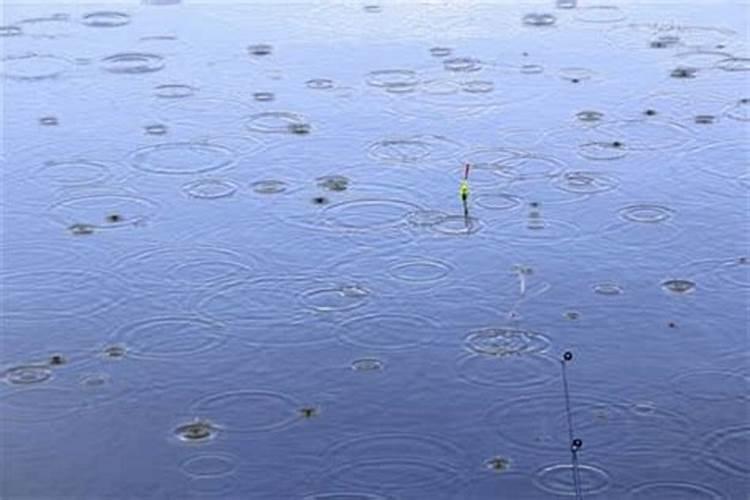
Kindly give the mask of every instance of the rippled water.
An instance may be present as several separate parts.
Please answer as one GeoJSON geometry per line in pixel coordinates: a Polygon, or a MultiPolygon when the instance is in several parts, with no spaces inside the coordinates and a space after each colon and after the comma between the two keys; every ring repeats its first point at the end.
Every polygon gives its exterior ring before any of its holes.
{"type": "Polygon", "coordinates": [[[565,350],[574,438],[580,439],[578,487],[586,499],[747,499],[750,483],[748,316],[750,281],[748,7],[741,2],[663,3],[551,0],[521,3],[184,3],[179,0],[145,0],[137,4],[11,3],[3,6],[1,79],[4,85],[0,268],[0,497],[29,499],[180,498],[350,500],[576,498],[561,367],[565,350]],[[458,195],[467,162],[470,191],[465,207],[458,195]]]}

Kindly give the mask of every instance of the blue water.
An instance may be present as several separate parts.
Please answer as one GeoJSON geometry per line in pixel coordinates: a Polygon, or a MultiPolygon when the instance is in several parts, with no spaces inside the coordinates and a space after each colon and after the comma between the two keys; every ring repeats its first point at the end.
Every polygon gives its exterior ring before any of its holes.
{"type": "Polygon", "coordinates": [[[575,498],[569,434],[584,443],[577,455],[581,495],[588,499],[747,500],[750,486],[750,428],[748,424],[749,158],[748,4],[727,2],[596,5],[573,1],[489,4],[451,3],[278,5],[185,3],[160,0],[137,5],[3,4],[2,57],[3,104],[0,436],[0,497],[10,499],[179,499],[454,500],[575,498]],[[561,361],[566,350],[574,356],[566,365],[573,429],[568,429],[561,361]],[[466,162],[471,165],[466,207],[457,194],[466,162]]]}

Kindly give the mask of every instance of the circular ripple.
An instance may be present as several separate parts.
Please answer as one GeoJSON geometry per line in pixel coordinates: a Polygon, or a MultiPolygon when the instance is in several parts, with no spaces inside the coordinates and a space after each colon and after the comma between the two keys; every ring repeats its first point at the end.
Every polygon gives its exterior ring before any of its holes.
{"type": "Polygon", "coordinates": [[[219,179],[201,179],[186,184],[182,186],[182,190],[189,196],[202,199],[214,199],[230,197],[235,194],[239,187],[237,184],[231,181],[219,179]]]}
{"type": "Polygon", "coordinates": [[[569,81],[575,83],[592,79],[596,74],[594,71],[587,68],[577,67],[568,67],[559,69],[559,76],[561,79],[569,81]]]}
{"type": "Polygon", "coordinates": [[[712,370],[705,370],[701,371],[692,371],[675,377],[671,382],[677,392],[690,399],[705,401],[739,400],[748,399],[747,390],[747,380],[741,375],[735,372],[712,370]]]}
{"type": "Polygon", "coordinates": [[[710,466],[720,471],[743,477],[750,475],[750,464],[747,459],[747,451],[750,446],[750,426],[741,426],[722,429],[709,435],[704,449],[706,453],[705,459],[710,466]]]}
{"type": "Polygon", "coordinates": [[[475,72],[482,69],[482,63],[479,59],[468,57],[452,57],[454,58],[443,59],[443,67],[448,71],[455,72],[475,72]]]}
{"type": "Polygon", "coordinates": [[[443,58],[441,57],[446,57],[452,54],[453,53],[453,49],[446,47],[432,47],[434,48],[430,48],[430,54],[434,57],[443,58]]]}
{"type": "Polygon", "coordinates": [[[226,147],[205,143],[179,142],[177,143],[166,143],[138,149],[130,155],[130,163],[134,168],[153,173],[182,175],[204,173],[232,166],[235,160],[235,153],[226,147]]]}
{"type": "Polygon", "coordinates": [[[724,495],[713,489],[703,486],[685,482],[668,482],[655,482],[642,484],[635,487],[630,490],[630,497],[634,500],[660,500],[670,498],[678,498],[681,500],[723,500],[727,498],[724,495]]]}
{"type": "Polygon", "coordinates": [[[737,259],[733,259],[721,262],[715,269],[716,276],[723,281],[744,288],[750,288],[750,258],[746,257],[741,257],[737,259]]]}
{"type": "Polygon", "coordinates": [[[254,182],[250,185],[254,192],[261,194],[276,194],[281,193],[287,190],[288,186],[286,182],[279,180],[268,179],[270,180],[263,180],[254,182]]]}
{"type": "MultiPolygon", "coordinates": [[[[576,489],[573,480],[573,474],[572,465],[568,464],[562,464],[545,467],[537,471],[534,477],[534,484],[540,489],[549,493],[566,496],[576,496],[576,489]]],[[[607,490],[611,484],[611,479],[608,473],[602,469],[589,465],[579,465],[578,470],[580,477],[580,484],[581,492],[585,494],[597,494],[607,490]]]]}
{"type": "Polygon", "coordinates": [[[99,11],[85,14],[81,18],[84,25],[91,27],[95,27],[99,28],[104,27],[117,27],[129,24],[131,19],[129,15],[125,13],[112,11],[99,11]]]}
{"type": "Polygon", "coordinates": [[[42,54],[31,53],[27,54],[12,56],[8,56],[2,59],[2,74],[5,78],[23,81],[33,81],[59,78],[69,67],[69,63],[64,59],[55,56],[42,54]]]}
{"type": "Polygon", "coordinates": [[[468,349],[476,353],[495,356],[520,355],[543,352],[549,347],[549,339],[543,335],[532,331],[506,327],[499,328],[486,328],[469,333],[465,339],[465,343],[468,349]]]}
{"type": "Polygon", "coordinates": [[[369,72],[365,77],[366,83],[371,86],[387,89],[395,87],[397,88],[406,87],[415,87],[419,82],[416,72],[411,70],[397,69],[386,69],[384,70],[377,70],[369,72]]]}
{"type": "MultiPolygon", "coordinates": [[[[491,407],[487,414],[488,423],[507,441],[520,448],[556,452],[568,449],[570,445],[568,434],[567,417],[562,396],[558,391],[523,396],[512,400],[502,400],[491,407]]],[[[624,404],[612,401],[610,395],[601,398],[588,394],[578,394],[575,399],[572,415],[576,428],[576,432],[585,437],[587,447],[595,449],[610,449],[633,437],[632,418],[624,404]]],[[[554,369],[550,363],[543,373],[529,372],[529,376],[559,378],[559,366],[554,369]]],[[[685,432],[682,420],[671,423],[676,428],[679,424],[679,432],[685,432]]],[[[487,358],[495,361],[515,360],[515,356],[506,358],[487,358]]],[[[661,432],[670,432],[673,430],[664,425],[661,432]]],[[[517,375],[510,374],[518,381],[525,380],[517,375]]],[[[664,422],[660,419],[653,424],[661,426],[664,422]]]]}
{"type": "Polygon", "coordinates": [[[520,355],[497,356],[479,355],[468,355],[460,357],[457,363],[457,370],[460,378],[469,383],[485,386],[515,388],[529,388],[545,384],[554,379],[558,376],[556,359],[536,353],[525,353],[520,355]]]}
{"type": "Polygon", "coordinates": [[[354,309],[360,307],[366,303],[370,296],[370,291],[363,287],[355,284],[335,285],[328,284],[314,287],[302,292],[301,297],[302,302],[313,310],[321,312],[343,311],[354,309]]]}
{"type": "Polygon", "coordinates": [[[461,462],[461,451],[449,442],[427,436],[395,434],[374,434],[345,441],[333,446],[326,452],[326,460],[335,467],[333,474],[343,482],[356,486],[372,488],[418,488],[452,481],[457,479],[461,462]]]}
{"type": "Polygon", "coordinates": [[[615,189],[619,186],[619,182],[613,177],[607,174],[601,172],[585,171],[574,171],[570,172],[566,172],[555,180],[558,188],[570,192],[584,194],[594,194],[609,191],[615,189]]]}
{"type": "Polygon", "coordinates": [[[203,414],[215,415],[219,418],[223,428],[228,432],[265,432],[290,426],[300,419],[298,410],[300,406],[295,400],[283,394],[269,391],[238,390],[211,395],[200,399],[191,405],[191,410],[203,414]]]}
{"type": "Polygon", "coordinates": [[[618,142],[623,143],[626,148],[633,151],[644,151],[672,149],[681,148],[693,140],[692,132],[689,128],[677,123],[651,119],[647,120],[636,119],[601,123],[595,130],[605,136],[612,138],[613,143],[618,142]]]}
{"type": "Polygon", "coordinates": [[[351,365],[352,370],[360,372],[369,372],[382,371],[385,367],[384,362],[376,358],[362,358],[353,361],[351,365]]]}
{"type": "Polygon", "coordinates": [[[131,52],[133,53],[120,53],[109,56],[102,59],[102,68],[106,71],[117,74],[136,74],[149,73],[159,71],[164,68],[164,57],[155,54],[131,52]]]}
{"type": "Polygon", "coordinates": [[[10,392],[0,395],[0,406],[4,419],[26,423],[33,422],[43,422],[57,420],[67,417],[85,408],[85,401],[79,391],[64,388],[50,387],[33,387],[23,390],[10,392]]]}
{"type": "Polygon", "coordinates": [[[195,317],[159,317],[135,322],[118,329],[114,335],[114,341],[128,345],[130,355],[146,359],[166,359],[196,355],[216,348],[224,343],[227,339],[222,325],[217,323],[195,317]]]}
{"type": "Polygon", "coordinates": [[[593,123],[601,121],[604,118],[604,114],[602,112],[591,110],[585,110],[580,112],[576,113],[576,118],[580,121],[588,123],[593,123]]]}
{"type": "Polygon", "coordinates": [[[457,143],[443,136],[427,135],[389,138],[371,144],[368,148],[368,153],[372,158],[392,163],[417,163],[427,160],[438,160],[452,158],[461,146],[457,143]]]}
{"type": "Polygon", "coordinates": [[[346,484],[360,487],[406,489],[432,487],[443,484],[448,484],[459,479],[460,475],[456,467],[449,463],[437,461],[430,457],[425,457],[420,459],[394,458],[375,460],[359,460],[342,466],[333,471],[332,474],[346,484]]]}
{"type": "Polygon", "coordinates": [[[578,152],[580,156],[586,159],[598,161],[601,160],[616,160],[625,157],[628,152],[626,145],[616,141],[594,141],[581,144],[578,145],[578,152]]]}
{"type": "Polygon", "coordinates": [[[71,227],[83,224],[89,227],[99,229],[109,229],[140,225],[152,218],[158,210],[158,206],[151,200],[137,196],[121,194],[92,194],[92,195],[68,199],[51,206],[49,210],[55,219],[66,227],[71,227]]]}
{"type": "Polygon", "coordinates": [[[610,282],[605,282],[603,283],[599,283],[593,286],[594,292],[600,295],[611,296],[620,295],[623,293],[623,289],[618,284],[610,282]]]}
{"type": "Polygon", "coordinates": [[[442,222],[448,215],[443,212],[435,210],[428,210],[418,209],[407,214],[406,221],[409,225],[416,227],[428,227],[436,225],[442,222]]]}
{"type": "Polygon", "coordinates": [[[41,383],[50,379],[52,375],[52,371],[50,370],[48,365],[22,365],[20,366],[12,367],[4,372],[3,377],[8,384],[15,385],[24,385],[41,383]]]}
{"type": "Polygon", "coordinates": [[[205,453],[192,456],[182,461],[179,465],[180,470],[188,476],[202,478],[207,477],[219,477],[231,474],[237,469],[239,460],[236,456],[228,453],[205,453]]]}
{"type": "Polygon", "coordinates": [[[163,84],[161,85],[157,85],[154,89],[154,96],[165,99],[178,99],[192,96],[199,90],[191,85],[183,84],[163,84]]]}
{"type": "Polygon", "coordinates": [[[661,283],[662,288],[670,292],[677,294],[684,294],[692,292],[695,290],[696,284],[695,282],[689,280],[679,279],[671,279],[665,281],[661,283]]]}
{"type": "Polygon", "coordinates": [[[674,211],[667,207],[658,205],[640,204],[627,206],[618,211],[619,216],[625,220],[631,222],[652,224],[666,221],[672,218],[674,211]]]}
{"type": "Polygon", "coordinates": [[[476,204],[481,207],[491,210],[511,210],[519,207],[522,203],[521,198],[510,194],[500,193],[486,193],[482,194],[479,194],[476,199],[476,204]]]}
{"type": "Polygon", "coordinates": [[[446,262],[428,259],[420,259],[394,263],[388,269],[389,275],[395,279],[413,283],[434,283],[442,280],[453,271],[453,266],[446,262]]]}
{"type": "Polygon", "coordinates": [[[110,175],[110,167],[103,163],[81,159],[81,160],[50,161],[45,163],[42,167],[37,170],[36,177],[46,180],[56,185],[66,187],[81,186],[98,183],[107,179],[110,175]]]}
{"type": "Polygon", "coordinates": [[[593,6],[583,7],[576,9],[575,19],[582,22],[593,23],[614,23],[624,20],[627,16],[619,7],[612,5],[591,5],[593,6]]]}
{"type": "Polygon", "coordinates": [[[386,228],[398,225],[404,222],[408,213],[420,208],[412,203],[400,200],[378,199],[360,199],[337,203],[329,206],[323,210],[324,223],[331,227],[353,231],[362,231],[386,228]]]}
{"type": "Polygon", "coordinates": [[[493,81],[475,80],[467,81],[461,83],[461,90],[472,94],[493,92],[495,87],[493,81]]]}
{"type": "Polygon", "coordinates": [[[447,215],[440,221],[429,228],[435,233],[450,236],[457,236],[474,234],[483,228],[481,221],[475,217],[459,215],[447,215]]]}
{"type": "Polygon", "coordinates": [[[428,318],[422,316],[402,314],[379,314],[375,313],[350,319],[338,325],[337,330],[339,337],[343,340],[354,345],[371,349],[396,350],[415,348],[432,341],[438,330],[438,325],[428,318]]]}
{"type": "Polygon", "coordinates": [[[553,26],[556,22],[556,18],[554,15],[545,13],[530,13],[523,16],[522,21],[523,24],[529,26],[553,26]]]}
{"type": "Polygon", "coordinates": [[[80,271],[66,270],[43,270],[39,271],[21,272],[2,275],[3,291],[0,295],[0,308],[6,318],[49,318],[59,316],[81,315],[83,316],[101,313],[116,306],[121,299],[122,286],[117,278],[102,271],[84,270],[80,271]]]}
{"type": "Polygon", "coordinates": [[[334,88],[335,84],[333,80],[322,78],[317,78],[315,79],[311,79],[305,82],[305,86],[311,89],[318,90],[329,90],[334,88]]]}
{"type": "Polygon", "coordinates": [[[292,128],[309,126],[308,122],[302,115],[289,112],[272,111],[255,114],[248,117],[245,121],[245,125],[248,130],[261,133],[288,133],[293,132],[292,128]]]}
{"type": "MultiPolygon", "coordinates": [[[[244,263],[248,257],[224,248],[198,245],[169,247],[164,245],[139,250],[115,262],[114,267],[123,278],[140,287],[147,285],[168,286],[179,288],[193,288],[208,286],[242,274],[250,275],[253,270],[244,263]]],[[[251,259],[250,264],[254,263],[251,259]]]]}

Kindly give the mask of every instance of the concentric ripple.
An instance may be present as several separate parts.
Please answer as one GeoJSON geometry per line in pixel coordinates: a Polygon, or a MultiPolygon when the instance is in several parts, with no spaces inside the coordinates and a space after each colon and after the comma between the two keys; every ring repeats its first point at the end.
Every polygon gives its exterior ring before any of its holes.
{"type": "Polygon", "coordinates": [[[519,220],[515,220],[495,226],[495,230],[507,241],[512,241],[523,244],[555,244],[575,239],[579,237],[581,233],[581,228],[575,223],[545,218],[537,218],[539,219],[519,220]]]}
{"type": "Polygon", "coordinates": [[[725,110],[724,114],[729,118],[740,121],[750,121],[750,98],[742,98],[733,103],[725,110]]]}
{"type": "Polygon", "coordinates": [[[282,133],[284,134],[292,132],[295,127],[300,127],[309,126],[308,120],[302,115],[296,113],[280,111],[271,111],[254,114],[248,117],[245,121],[245,125],[248,130],[261,133],[282,133]]]}
{"type": "Polygon", "coordinates": [[[350,231],[364,231],[381,229],[398,225],[404,222],[406,215],[420,208],[416,205],[402,200],[382,199],[374,198],[372,199],[361,199],[341,202],[333,204],[325,208],[322,213],[324,223],[330,227],[350,231]]]}
{"type": "Polygon", "coordinates": [[[634,500],[659,500],[671,498],[678,498],[681,500],[726,500],[726,496],[719,492],[706,486],[685,482],[673,482],[663,481],[642,484],[635,487],[630,490],[630,497],[634,500]]]}
{"type": "Polygon", "coordinates": [[[555,180],[557,187],[565,191],[582,194],[593,194],[600,193],[616,189],[619,185],[618,179],[602,172],[586,171],[572,171],[564,173],[555,180]]]}
{"type": "Polygon", "coordinates": [[[129,194],[106,194],[102,193],[71,198],[59,202],[49,208],[52,217],[64,226],[69,228],[79,224],[84,224],[96,229],[110,229],[137,226],[143,224],[155,216],[158,211],[159,207],[155,202],[147,198],[129,194]]]}
{"type": "Polygon", "coordinates": [[[494,356],[523,355],[544,352],[549,346],[549,339],[543,335],[532,331],[506,327],[490,327],[470,332],[465,339],[466,348],[475,353],[494,356]]]}
{"type": "Polygon", "coordinates": [[[173,430],[173,433],[180,441],[198,443],[212,440],[216,435],[219,430],[213,423],[207,420],[197,419],[191,422],[179,425],[173,430]]]}
{"type": "Polygon", "coordinates": [[[278,392],[250,390],[238,390],[209,395],[196,401],[191,406],[191,410],[200,414],[211,415],[216,415],[226,432],[266,432],[281,429],[292,425],[300,420],[298,410],[300,406],[298,402],[286,395],[278,392]]]}
{"type": "Polygon", "coordinates": [[[195,198],[206,199],[214,199],[225,198],[233,196],[239,188],[237,184],[229,180],[217,179],[201,179],[183,185],[181,189],[188,195],[195,198]]]}
{"type": "Polygon", "coordinates": [[[189,97],[195,94],[199,89],[187,84],[162,84],[156,86],[154,89],[154,96],[164,99],[179,99],[189,97]]]}
{"type": "Polygon", "coordinates": [[[696,283],[690,280],[682,279],[669,279],[661,283],[662,288],[672,293],[677,294],[685,294],[690,293],[694,291],[696,287],[696,283]]]}
{"type": "Polygon", "coordinates": [[[449,442],[428,436],[405,434],[375,434],[340,442],[325,452],[326,460],[333,465],[332,475],[341,482],[358,487],[382,489],[402,489],[423,488],[451,482],[457,479],[460,473],[461,451],[449,442]]]}
{"type": "Polygon", "coordinates": [[[276,194],[284,192],[288,189],[288,185],[285,181],[272,179],[267,179],[254,182],[251,185],[252,190],[257,193],[262,194],[276,194]]]}
{"type": "Polygon", "coordinates": [[[127,255],[115,262],[114,267],[123,278],[140,287],[148,285],[166,286],[178,288],[194,288],[211,285],[242,275],[251,275],[255,264],[252,256],[242,255],[231,250],[219,247],[199,245],[179,246],[159,245],[153,247],[143,248],[127,255]]]}
{"type": "Polygon", "coordinates": [[[670,381],[676,392],[689,399],[701,401],[744,400],[749,399],[747,381],[741,374],[729,371],[711,370],[698,370],[681,374],[670,381]]]}
{"type": "Polygon", "coordinates": [[[186,316],[182,317],[159,317],[142,320],[126,325],[114,332],[114,341],[129,345],[129,354],[133,356],[148,359],[167,359],[180,357],[193,356],[216,348],[223,344],[227,339],[222,325],[201,318],[186,316]]]}
{"type": "Polygon", "coordinates": [[[180,470],[189,477],[204,478],[209,478],[225,476],[231,474],[238,468],[239,462],[239,458],[232,454],[221,452],[215,452],[211,453],[203,453],[191,456],[179,463],[180,470]]]}
{"type": "Polygon", "coordinates": [[[165,65],[164,58],[156,54],[130,52],[128,53],[120,53],[105,57],[101,61],[103,69],[108,72],[118,74],[139,74],[156,72],[162,70],[165,65]]]}
{"type": "Polygon", "coordinates": [[[432,342],[438,331],[438,325],[429,318],[423,316],[389,313],[380,314],[376,313],[352,318],[338,325],[337,330],[339,337],[344,341],[353,345],[370,349],[397,350],[411,349],[432,342]]]}
{"type": "Polygon", "coordinates": [[[580,156],[586,159],[598,161],[603,160],[616,160],[625,157],[628,153],[628,149],[626,145],[618,141],[594,141],[583,143],[578,145],[578,152],[580,156]]]}
{"type": "Polygon", "coordinates": [[[133,152],[129,158],[132,166],[137,169],[152,173],[182,175],[204,173],[226,168],[234,164],[235,160],[235,152],[225,147],[214,144],[194,142],[177,142],[160,144],[139,149],[133,152]]]}
{"type": "Polygon", "coordinates": [[[722,70],[727,71],[733,72],[744,71],[750,71],[750,58],[744,57],[728,57],[720,60],[716,63],[716,67],[722,70]]]}
{"type": "Polygon", "coordinates": [[[368,155],[374,159],[392,163],[417,163],[429,160],[435,161],[451,158],[460,150],[460,144],[446,137],[433,135],[416,135],[418,136],[396,137],[384,139],[371,144],[368,148],[368,155]]]}
{"type": "MultiPolygon", "coordinates": [[[[576,489],[573,480],[572,464],[562,464],[545,467],[537,471],[534,477],[534,484],[540,489],[551,494],[567,496],[575,496],[576,489]]],[[[579,486],[583,494],[590,495],[594,495],[606,491],[610,486],[612,481],[609,474],[604,470],[592,465],[582,464],[578,466],[578,472],[580,476],[580,481],[579,486]]]]}
{"type": "Polygon", "coordinates": [[[480,219],[472,216],[458,215],[446,215],[443,219],[430,227],[431,231],[437,234],[448,236],[459,236],[470,235],[478,232],[484,227],[480,219]]]}
{"type": "Polygon", "coordinates": [[[616,283],[612,282],[604,282],[593,285],[594,292],[600,295],[611,296],[622,295],[620,294],[624,293],[622,287],[616,283]]]}
{"type": "Polygon", "coordinates": [[[652,119],[635,119],[601,123],[596,129],[597,132],[612,139],[613,146],[618,141],[622,143],[631,151],[659,151],[682,148],[693,140],[693,133],[689,128],[675,122],[652,119]]]}
{"type": "Polygon", "coordinates": [[[520,197],[511,194],[501,193],[480,193],[476,199],[476,204],[483,208],[491,210],[511,210],[520,207],[522,203],[522,201],[520,197]]]}
{"type": "Polygon", "coordinates": [[[444,69],[451,72],[460,73],[467,73],[479,71],[482,69],[482,63],[480,59],[469,57],[452,57],[443,60],[444,69]]]}
{"type": "Polygon", "coordinates": [[[483,354],[472,354],[459,357],[456,367],[459,377],[466,382],[477,385],[499,388],[530,388],[543,385],[558,377],[557,361],[551,357],[540,353],[530,352],[516,355],[494,356],[483,354]]]}
{"type": "Polygon", "coordinates": [[[10,368],[3,373],[3,378],[8,384],[15,385],[25,385],[42,383],[48,380],[52,377],[52,372],[49,367],[49,365],[21,365],[10,368]]]}
{"type": "Polygon", "coordinates": [[[2,64],[0,72],[5,78],[22,81],[33,81],[53,79],[60,77],[70,68],[70,63],[66,60],[56,56],[44,54],[30,53],[19,55],[12,55],[5,57],[1,60],[2,64]]]}
{"type": "Polygon", "coordinates": [[[314,310],[320,312],[326,312],[345,311],[357,308],[365,305],[370,297],[371,293],[368,289],[360,285],[353,284],[321,284],[303,291],[300,296],[303,303],[314,310]]]}
{"type": "Polygon", "coordinates": [[[387,90],[391,89],[414,88],[419,84],[419,79],[415,71],[403,69],[386,69],[382,70],[377,70],[369,72],[365,77],[367,85],[387,90]]]}
{"type": "Polygon", "coordinates": [[[85,401],[81,393],[77,390],[49,386],[51,387],[31,387],[23,390],[10,392],[0,395],[0,406],[4,419],[24,423],[44,422],[61,420],[83,410],[85,406],[85,401]]]}
{"type": "Polygon", "coordinates": [[[652,224],[666,221],[672,218],[674,211],[666,206],[646,204],[639,204],[624,207],[618,211],[620,217],[627,221],[638,223],[652,224]]]}
{"type": "Polygon", "coordinates": [[[91,27],[102,28],[119,27],[129,24],[131,20],[130,15],[122,12],[110,11],[98,11],[85,14],[82,16],[81,21],[84,25],[91,27]]]}
{"type": "Polygon", "coordinates": [[[705,453],[705,461],[712,467],[720,471],[746,478],[750,473],[750,464],[747,459],[747,451],[750,446],[750,426],[740,426],[736,427],[731,427],[719,430],[709,435],[704,447],[705,453]]]}
{"type": "Polygon", "coordinates": [[[4,25],[0,27],[0,37],[6,37],[19,36],[23,35],[23,31],[21,27],[13,25],[4,25]]]}
{"type": "Polygon", "coordinates": [[[3,274],[0,278],[3,284],[3,291],[0,295],[0,308],[6,318],[49,318],[59,316],[97,314],[114,307],[119,303],[124,288],[117,277],[106,272],[92,269],[80,270],[58,270],[50,269],[3,274]]]}
{"type": "Polygon", "coordinates": [[[104,163],[82,159],[76,159],[74,160],[49,161],[37,170],[35,176],[41,180],[48,181],[53,184],[64,187],[81,186],[99,183],[107,179],[111,174],[110,166],[104,163]]]}
{"type": "Polygon", "coordinates": [[[416,259],[414,260],[400,261],[395,263],[388,268],[389,275],[395,279],[402,281],[413,283],[433,283],[441,281],[449,274],[453,271],[453,266],[447,262],[431,259],[416,259]]]}

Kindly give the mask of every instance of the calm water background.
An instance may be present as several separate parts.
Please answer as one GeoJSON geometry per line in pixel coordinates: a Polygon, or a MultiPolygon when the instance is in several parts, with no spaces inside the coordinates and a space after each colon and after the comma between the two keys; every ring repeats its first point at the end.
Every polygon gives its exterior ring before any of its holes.
{"type": "Polygon", "coordinates": [[[367,5],[153,4],[149,5],[3,5],[2,346],[0,490],[7,499],[201,498],[298,499],[546,499],[574,497],[559,356],[567,349],[575,354],[568,368],[575,435],[581,438],[582,488],[588,499],[747,499],[749,486],[748,363],[748,120],[748,4],[730,2],[594,5],[425,3],[367,5]],[[457,193],[465,161],[473,164],[467,217],[457,193]]]}

